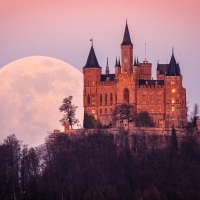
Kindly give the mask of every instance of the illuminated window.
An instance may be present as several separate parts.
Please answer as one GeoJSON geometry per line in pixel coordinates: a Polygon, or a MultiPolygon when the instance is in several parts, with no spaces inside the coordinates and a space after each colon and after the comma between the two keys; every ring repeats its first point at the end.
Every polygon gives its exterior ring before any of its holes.
{"type": "Polygon", "coordinates": [[[94,85],[94,80],[92,83],[93,87],[94,85]]]}
{"type": "Polygon", "coordinates": [[[175,81],[171,81],[171,84],[175,84],[175,81]]]}
{"type": "Polygon", "coordinates": [[[92,105],[95,105],[95,97],[92,97],[92,105]]]}
{"type": "Polygon", "coordinates": [[[174,121],[174,117],[172,117],[171,120],[174,121]]]}
{"type": "Polygon", "coordinates": [[[172,99],[172,103],[175,103],[175,101],[176,100],[172,99]]]}
{"type": "Polygon", "coordinates": [[[175,89],[172,89],[172,93],[175,93],[175,89]]]}
{"type": "Polygon", "coordinates": [[[151,108],[151,112],[153,112],[153,108],[151,108]]]}
{"type": "Polygon", "coordinates": [[[172,111],[175,111],[175,107],[172,107],[172,111]]]}
{"type": "Polygon", "coordinates": [[[95,110],[92,110],[92,114],[95,114],[95,110]]]}
{"type": "Polygon", "coordinates": [[[145,100],[143,100],[143,104],[147,104],[147,101],[145,100]]]}

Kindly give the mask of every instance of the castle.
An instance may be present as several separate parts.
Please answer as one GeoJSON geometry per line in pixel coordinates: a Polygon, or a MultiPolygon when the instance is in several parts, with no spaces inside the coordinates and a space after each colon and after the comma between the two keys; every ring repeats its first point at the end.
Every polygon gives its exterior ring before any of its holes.
{"type": "Polygon", "coordinates": [[[116,106],[125,103],[132,105],[135,109],[133,112],[139,113],[145,111],[149,113],[153,120],[156,127],[161,127],[165,128],[174,125],[174,127],[181,127],[187,124],[186,90],[182,85],[182,77],[179,65],[175,59],[174,53],[172,50],[172,55],[169,64],[157,64],[156,76],[157,80],[153,80],[151,72],[152,66],[146,59],[141,63],[136,59],[133,60],[133,45],[130,36],[128,26],[126,21],[125,30],[123,40],[121,44],[121,61],[116,59],[115,70],[115,74],[110,74],[109,71],[108,60],[106,68],[105,74],[102,74],[102,69],[99,64],[92,44],[86,64],[83,68],[84,82],[83,101],[84,107],[84,112],[95,117],[95,118],[100,120],[103,125],[113,124],[111,125],[116,127],[116,122],[113,121],[115,117],[114,112],[116,106]]]}

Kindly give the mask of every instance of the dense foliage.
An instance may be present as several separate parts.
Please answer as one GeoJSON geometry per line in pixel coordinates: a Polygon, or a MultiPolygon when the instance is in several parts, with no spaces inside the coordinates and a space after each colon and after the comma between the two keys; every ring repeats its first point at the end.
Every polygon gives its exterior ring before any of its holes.
{"type": "Polygon", "coordinates": [[[15,135],[8,136],[0,146],[0,199],[4,200],[15,199],[51,199],[110,199],[114,200],[121,199],[178,199],[200,199],[200,148],[197,135],[193,133],[193,129],[186,130],[184,135],[181,139],[176,136],[176,131],[174,128],[168,136],[148,135],[144,132],[136,133],[129,135],[125,132],[120,132],[116,135],[111,134],[102,129],[93,134],[83,134],[68,136],[70,135],[62,134],[53,135],[47,139],[45,144],[36,148],[29,148],[17,139],[15,135]]]}

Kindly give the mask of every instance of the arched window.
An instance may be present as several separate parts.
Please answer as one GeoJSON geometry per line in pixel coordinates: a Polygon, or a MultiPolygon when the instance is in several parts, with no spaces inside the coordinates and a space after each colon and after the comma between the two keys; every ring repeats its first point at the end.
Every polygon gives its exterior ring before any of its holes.
{"type": "Polygon", "coordinates": [[[126,87],[126,89],[124,89],[124,101],[125,103],[129,103],[129,91],[126,87]]]}
{"type": "Polygon", "coordinates": [[[107,94],[105,94],[105,105],[107,105],[107,94]]]}
{"type": "Polygon", "coordinates": [[[111,92],[110,94],[110,105],[114,104],[113,103],[113,96],[111,92]]]}
{"type": "Polygon", "coordinates": [[[90,96],[89,94],[87,98],[88,103],[88,107],[90,104],[90,96]]]}
{"type": "Polygon", "coordinates": [[[100,94],[100,105],[102,105],[102,94],[100,94]]]}

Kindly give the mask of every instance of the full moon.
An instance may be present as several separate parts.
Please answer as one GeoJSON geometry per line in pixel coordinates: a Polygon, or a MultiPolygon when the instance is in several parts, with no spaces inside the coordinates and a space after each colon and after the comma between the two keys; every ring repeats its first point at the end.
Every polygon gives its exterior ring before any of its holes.
{"type": "MultiPolygon", "coordinates": [[[[81,127],[83,123],[83,100],[82,96],[83,90],[83,76],[81,72],[69,64],[55,58],[40,56],[32,56],[17,60],[7,65],[0,69],[0,78],[1,82],[0,89],[0,109],[1,113],[0,118],[0,125],[1,129],[0,136],[0,142],[9,135],[15,133],[18,139],[23,141],[23,144],[27,144],[30,146],[37,146],[43,143],[48,131],[52,131],[56,129],[63,131],[64,129],[59,121],[63,115],[58,109],[61,105],[64,98],[73,95],[72,103],[77,106],[76,116],[80,122],[81,127]]],[[[74,129],[80,126],[74,125],[74,129]]]]}

